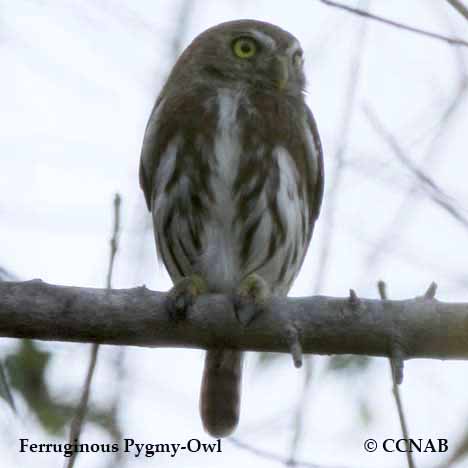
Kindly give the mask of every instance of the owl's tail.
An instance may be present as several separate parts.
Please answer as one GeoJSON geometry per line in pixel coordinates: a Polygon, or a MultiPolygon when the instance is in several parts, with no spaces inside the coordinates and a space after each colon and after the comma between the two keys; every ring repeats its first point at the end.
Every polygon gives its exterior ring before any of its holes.
{"type": "Polygon", "coordinates": [[[242,353],[238,351],[223,349],[225,350],[213,350],[207,351],[205,359],[205,365],[203,374],[200,398],[200,409],[202,421],[205,429],[209,434],[215,437],[224,437],[229,435],[236,428],[239,418],[241,385],[242,369],[242,353]]]}

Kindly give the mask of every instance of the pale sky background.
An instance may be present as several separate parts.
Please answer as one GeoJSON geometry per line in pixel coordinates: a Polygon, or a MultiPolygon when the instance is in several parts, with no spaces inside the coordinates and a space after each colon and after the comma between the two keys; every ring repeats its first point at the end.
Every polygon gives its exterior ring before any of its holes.
{"type": "MultiPolygon", "coordinates": [[[[145,230],[148,219],[137,177],[140,148],[146,122],[160,88],[175,58],[172,51],[183,2],[164,0],[0,0],[0,265],[23,279],[39,278],[54,284],[103,287],[108,263],[113,194],[122,194],[122,233],[113,284],[116,288],[145,284],[160,291],[170,288],[168,276],[157,264],[151,231],[145,230]]],[[[388,131],[395,136],[409,159],[431,176],[463,217],[468,218],[467,152],[468,98],[459,91],[468,72],[468,50],[362,19],[322,4],[319,0],[259,1],[193,0],[180,41],[184,48],[200,31],[220,22],[244,17],[273,22],[299,37],[305,50],[309,103],[316,117],[324,146],[327,190],[322,213],[307,259],[291,295],[310,295],[314,288],[320,250],[330,221],[327,202],[336,183],[335,151],[345,141],[345,157],[331,230],[331,255],[320,293],[343,296],[353,287],[361,296],[377,297],[376,280],[385,279],[392,299],[420,296],[432,280],[439,284],[439,300],[468,301],[467,228],[434,203],[423,189],[417,190],[373,265],[368,257],[387,232],[415,180],[369,123],[364,106],[372,108],[388,131]],[[351,79],[356,86],[348,139],[343,140],[342,123],[351,79]],[[440,123],[449,107],[456,104],[448,121],[440,123]],[[361,65],[358,71],[350,72],[358,55],[361,65]]],[[[325,467],[370,468],[396,468],[406,466],[403,454],[366,453],[362,446],[365,439],[399,438],[400,432],[386,359],[374,359],[368,369],[356,377],[326,372],[327,357],[316,359],[304,417],[305,427],[297,458],[325,467]],[[359,413],[365,405],[372,417],[366,427],[359,413]]],[[[91,399],[104,404],[121,388],[123,409],[119,415],[124,435],[145,443],[182,442],[194,437],[209,443],[198,416],[198,395],[204,354],[197,350],[127,348],[125,355],[126,378],[119,387],[110,364],[117,348],[103,346],[91,399]]],[[[407,361],[402,393],[411,435],[416,438],[446,437],[453,448],[468,429],[468,363],[430,360],[407,361]]],[[[241,422],[235,437],[253,446],[287,458],[293,432],[294,414],[304,375],[294,368],[288,355],[261,369],[253,352],[246,359],[241,422]]],[[[468,23],[443,0],[375,0],[359,4],[375,13],[428,30],[468,39],[468,23]]],[[[60,467],[64,458],[59,454],[18,455],[18,437],[27,437],[33,442],[52,442],[20,400],[19,418],[2,409],[0,423],[7,434],[0,440],[1,466],[60,467]]],[[[55,354],[47,373],[57,399],[77,400],[87,366],[89,349],[85,344],[42,343],[55,354]]],[[[235,467],[240,466],[281,466],[223,441],[223,454],[209,455],[185,453],[172,459],[162,454],[145,460],[124,456],[125,466],[235,467]]],[[[101,468],[109,461],[105,455],[80,455],[77,468],[101,468]]],[[[82,441],[108,443],[106,434],[87,424],[82,441]]],[[[431,454],[416,454],[417,467],[433,467],[445,457],[431,454]]],[[[2,353],[12,352],[17,341],[1,339],[2,353]]],[[[456,468],[468,466],[466,457],[456,468]]]]}

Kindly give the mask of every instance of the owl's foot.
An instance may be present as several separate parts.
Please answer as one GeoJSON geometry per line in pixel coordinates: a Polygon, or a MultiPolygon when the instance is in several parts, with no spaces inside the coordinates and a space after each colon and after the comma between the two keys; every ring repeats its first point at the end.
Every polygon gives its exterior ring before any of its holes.
{"type": "Polygon", "coordinates": [[[193,274],[178,281],[169,292],[166,299],[166,309],[168,310],[170,317],[174,320],[181,320],[186,318],[188,309],[192,306],[198,296],[208,292],[208,288],[205,280],[200,276],[196,274],[193,274]]]}
{"type": "Polygon", "coordinates": [[[247,326],[261,313],[263,307],[271,296],[271,291],[269,286],[262,277],[254,273],[252,273],[242,280],[235,296],[234,303],[236,316],[240,323],[247,326]]]}

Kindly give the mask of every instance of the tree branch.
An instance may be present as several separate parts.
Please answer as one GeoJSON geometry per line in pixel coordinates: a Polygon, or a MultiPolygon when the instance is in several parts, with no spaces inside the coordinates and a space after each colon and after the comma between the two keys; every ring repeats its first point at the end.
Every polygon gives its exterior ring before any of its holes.
{"type": "Polygon", "coordinates": [[[467,21],[468,19],[468,8],[459,0],[447,0],[447,1],[454,9],[458,11],[459,14],[463,16],[467,21]]]}
{"type": "Polygon", "coordinates": [[[244,326],[236,320],[231,299],[222,295],[205,295],[200,297],[189,312],[187,320],[175,321],[170,319],[165,308],[165,293],[151,291],[144,287],[129,289],[112,290],[49,285],[39,280],[25,282],[0,282],[0,336],[8,337],[154,347],[180,347],[204,349],[222,347],[255,351],[290,352],[289,331],[291,326],[296,328],[303,353],[330,354],[357,354],[389,357],[396,340],[407,358],[468,359],[468,303],[445,303],[423,296],[414,299],[395,301],[384,301],[358,298],[354,295],[349,298],[336,298],[321,296],[302,298],[273,298],[249,326],[244,326]]]}
{"type": "MultiPolygon", "coordinates": [[[[409,436],[408,427],[401,397],[399,386],[402,382],[403,378],[403,368],[404,360],[398,347],[394,347],[391,358],[389,360],[391,372],[393,393],[397,409],[403,438],[407,441],[409,440],[409,436]]],[[[377,285],[380,297],[382,301],[387,301],[388,297],[386,283],[383,281],[379,281],[377,285]]],[[[415,468],[415,464],[412,453],[412,450],[406,450],[406,457],[408,465],[408,468],[415,468]]],[[[433,291],[432,285],[436,283],[432,283],[428,290],[433,291]]],[[[430,299],[435,298],[435,289],[434,294],[430,299]]],[[[424,297],[427,297],[427,291],[424,297]]]]}
{"type": "MultiPolygon", "coordinates": [[[[92,382],[94,377],[98,357],[99,343],[94,343],[91,350],[90,356],[90,360],[80,400],[70,426],[69,443],[73,444],[75,440],[79,440],[81,433],[88,405],[92,382]]],[[[121,199],[120,194],[116,193],[114,197],[114,213],[113,234],[110,241],[110,253],[108,270],[106,278],[106,288],[110,291],[112,284],[112,278],[115,258],[118,248],[118,240],[120,228],[120,213],[121,199]]],[[[79,452],[73,451],[72,456],[68,459],[67,468],[73,468],[79,452]]]]}
{"type": "Polygon", "coordinates": [[[434,39],[446,42],[451,45],[468,47],[468,42],[460,38],[444,36],[444,35],[428,31],[392,20],[373,14],[361,9],[348,6],[332,0],[318,0],[322,3],[328,6],[338,8],[359,16],[367,18],[386,25],[434,39]]]}
{"type": "MultiPolygon", "coordinates": [[[[367,269],[366,276],[372,276],[372,272],[377,270],[383,258],[383,254],[389,252],[391,243],[394,241],[397,231],[400,235],[404,231],[409,221],[413,219],[412,214],[418,198],[414,196],[421,187],[420,180],[415,178],[414,182],[411,184],[391,221],[383,230],[383,234],[374,244],[366,259],[367,269]]],[[[454,117],[468,95],[468,79],[464,75],[455,94],[443,112],[440,121],[437,125],[437,129],[419,163],[420,167],[430,168],[436,159],[442,155],[439,144],[447,135],[454,117]]]]}
{"type": "Polygon", "coordinates": [[[365,105],[364,108],[365,115],[374,130],[386,143],[391,149],[393,153],[397,158],[416,178],[420,183],[421,188],[426,191],[435,204],[439,206],[466,229],[468,229],[468,219],[455,205],[452,198],[445,194],[442,189],[438,186],[436,182],[414,163],[405,153],[405,152],[398,142],[397,138],[386,129],[374,110],[369,105],[365,105]]]}

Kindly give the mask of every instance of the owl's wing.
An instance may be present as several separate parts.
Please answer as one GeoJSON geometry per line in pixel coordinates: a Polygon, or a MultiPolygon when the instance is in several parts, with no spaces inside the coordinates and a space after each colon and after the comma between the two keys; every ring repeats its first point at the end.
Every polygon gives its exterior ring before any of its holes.
{"type": "Polygon", "coordinates": [[[160,148],[159,121],[159,117],[163,104],[162,98],[158,98],[155,104],[146,127],[142,148],[139,170],[139,176],[140,186],[143,191],[148,209],[151,211],[151,203],[153,188],[153,179],[154,169],[157,165],[157,161],[160,156],[159,146],[160,148]]]}
{"type": "Polygon", "coordinates": [[[311,236],[315,222],[319,215],[323,197],[324,187],[324,168],[322,146],[317,126],[313,115],[309,108],[306,105],[306,116],[307,130],[311,133],[305,137],[311,142],[307,146],[307,156],[309,164],[309,180],[313,181],[312,186],[308,193],[309,197],[309,212],[310,232],[309,236],[311,236]]]}

